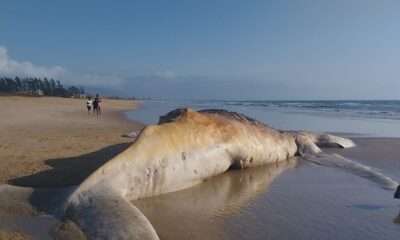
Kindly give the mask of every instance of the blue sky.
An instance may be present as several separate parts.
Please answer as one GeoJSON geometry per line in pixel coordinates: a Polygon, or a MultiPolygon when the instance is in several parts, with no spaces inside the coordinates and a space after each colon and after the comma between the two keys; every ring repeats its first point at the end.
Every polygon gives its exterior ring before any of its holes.
{"type": "Polygon", "coordinates": [[[169,99],[221,99],[238,100],[323,99],[400,99],[400,1],[357,0],[227,1],[203,1],[197,0],[173,1],[33,1],[5,0],[1,2],[0,29],[0,75],[31,75],[55,77],[68,84],[76,84],[101,93],[169,99]]]}

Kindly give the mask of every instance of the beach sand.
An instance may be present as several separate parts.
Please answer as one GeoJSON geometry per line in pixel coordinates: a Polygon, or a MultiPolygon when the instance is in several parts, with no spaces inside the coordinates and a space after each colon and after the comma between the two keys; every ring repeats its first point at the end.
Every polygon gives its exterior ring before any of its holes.
{"type": "Polygon", "coordinates": [[[78,184],[94,170],[105,162],[130,145],[131,139],[120,137],[123,133],[141,129],[143,125],[127,120],[123,117],[123,112],[137,108],[135,101],[113,100],[104,99],[102,103],[102,116],[87,113],[84,99],[79,99],[48,97],[33,98],[25,97],[0,97],[0,183],[8,183],[19,186],[40,187],[58,187],[74,185],[78,184]]]}
{"type": "MultiPolygon", "coordinates": [[[[144,125],[125,119],[123,115],[125,111],[137,109],[136,101],[102,99],[102,116],[87,113],[85,99],[78,99],[51,97],[23,97],[9,96],[0,98],[0,184],[6,183],[18,186],[37,188],[50,188],[70,186],[79,184],[89,175],[108,160],[128,147],[133,140],[122,136],[125,132],[138,131],[142,129],[144,125]]],[[[30,205],[32,190],[27,189],[13,194],[0,193],[0,222],[6,222],[10,218],[33,216],[37,215],[37,210],[30,205]]],[[[29,239],[29,236],[19,230],[13,229],[1,229],[0,234],[0,239],[29,239]]]]}
{"type": "MultiPolygon", "coordinates": [[[[297,162],[231,172],[206,181],[192,188],[151,198],[132,201],[152,223],[161,239],[266,239],[311,239],[377,239],[395,239],[400,236],[400,225],[391,222],[399,211],[391,191],[384,190],[369,181],[336,169],[319,166],[303,160],[293,160],[297,162]]],[[[137,108],[134,101],[103,100],[103,115],[98,117],[87,113],[84,99],[0,97],[0,183],[26,187],[19,190],[5,188],[0,194],[0,239],[52,239],[55,224],[58,232],[57,239],[85,239],[81,232],[71,222],[59,226],[56,219],[42,214],[51,213],[68,192],[70,188],[59,188],[78,184],[100,166],[130,145],[133,139],[120,137],[124,133],[142,129],[144,125],[124,119],[123,112],[137,108]]],[[[355,138],[358,147],[347,149],[324,149],[376,168],[396,179],[400,170],[400,138],[355,138]]]]}

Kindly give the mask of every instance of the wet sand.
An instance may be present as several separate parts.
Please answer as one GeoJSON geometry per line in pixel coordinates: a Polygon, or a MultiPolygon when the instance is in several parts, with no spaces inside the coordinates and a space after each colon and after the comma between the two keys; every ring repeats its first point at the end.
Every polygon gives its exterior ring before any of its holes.
{"type": "MultiPolygon", "coordinates": [[[[400,202],[393,198],[394,191],[383,189],[373,182],[344,171],[340,169],[316,165],[301,158],[297,158],[290,161],[258,168],[232,171],[216,177],[189,189],[131,202],[147,216],[154,226],[161,239],[205,239],[243,239],[372,239],[400,239],[400,225],[393,222],[400,212],[400,202]]],[[[328,152],[334,152],[375,168],[399,181],[400,163],[400,139],[386,138],[356,138],[356,143],[360,145],[351,149],[324,149],[328,152]]]]}
{"type": "Polygon", "coordinates": [[[399,181],[400,179],[400,138],[353,138],[354,142],[358,145],[354,148],[329,150],[326,152],[333,151],[347,158],[357,160],[369,166],[381,169],[395,178],[399,181]]]}
{"type": "MultiPolygon", "coordinates": [[[[148,217],[161,239],[382,239],[400,239],[400,225],[393,222],[400,210],[400,201],[393,199],[393,191],[383,189],[371,181],[338,169],[317,165],[299,158],[289,161],[252,169],[230,171],[188,189],[132,202],[148,217]]],[[[122,133],[140,129],[144,126],[124,119],[123,112],[136,107],[132,102],[105,100],[103,104],[104,113],[100,118],[87,113],[82,99],[0,97],[0,182],[31,187],[18,189],[4,187],[0,189],[0,239],[52,239],[56,228],[58,239],[85,239],[81,232],[71,223],[59,225],[58,221],[50,216],[74,187],[66,187],[78,184],[93,171],[127,147],[133,140],[121,137],[122,133]]],[[[326,150],[369,165],[399,181],[400,163],[400,138],[354,138],[358,146],[352,149],[326,150]]]]}

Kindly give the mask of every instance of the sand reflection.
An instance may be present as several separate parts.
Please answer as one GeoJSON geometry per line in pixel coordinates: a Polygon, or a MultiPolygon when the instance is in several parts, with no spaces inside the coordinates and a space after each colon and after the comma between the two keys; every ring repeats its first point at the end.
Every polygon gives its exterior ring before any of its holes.
{"type": "Polygon", "coordinates": [[[208,180],[191,188],[176,192],[139,200],[132,201],[133,204],[140,209],[151,222],[155,228],[161,239],[205,239],[219,239],[224,238],[224,227],[223,223],[253,201],[259,196],[267,191],[270,184],[284,171],[295,167],[297,163],[296,158],[286,161],[261,167],[242,170],[233,170],[208,180]]]}

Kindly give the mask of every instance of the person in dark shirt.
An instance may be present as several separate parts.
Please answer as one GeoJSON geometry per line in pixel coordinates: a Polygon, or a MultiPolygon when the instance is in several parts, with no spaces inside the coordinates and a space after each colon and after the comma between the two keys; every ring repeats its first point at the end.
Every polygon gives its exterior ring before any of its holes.
{"type": "Polygon", "coordinates": [[[102,101],[100,96],[98,95],[100,94],[96,94],[96,96],[93,103],[93,113],[96,112],[98,117],[99,113],[101,116],[101,107],[100,105],[101,101],[102,101]]]}

